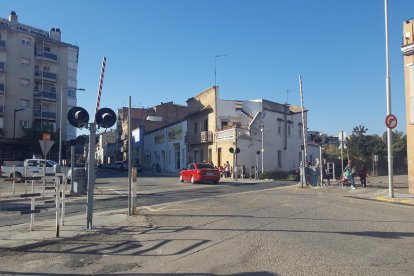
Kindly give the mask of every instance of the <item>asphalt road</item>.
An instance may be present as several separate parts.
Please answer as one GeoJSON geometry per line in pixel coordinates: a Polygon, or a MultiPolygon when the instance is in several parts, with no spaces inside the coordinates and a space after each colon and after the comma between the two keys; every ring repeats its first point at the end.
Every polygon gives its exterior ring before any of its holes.
{"type": "MultiPolygon", "coordinates": [[[[225,194],[264,189],[284,185],[291,185],[297,183],[289,182],[242,183],[200,184],[180,183],[177,176],[167,176],[159,174],[144,173],[140,173],[137,182],[137,206],[139,207],[199,198],[214,196],[225,194]]],[[[94,212],[124,209],[128,207],[128,182],[127,173],[114,170],[100,169],[97,172],[97,177],[95,186],[94,207],[94,212]]],[[[30,199],[19,198],[2,200],[0,206],[0,227],[26,223],[30,222],[30,214],[20,214],[20,211],[27,212],[30,210],[30,199]]],[[[68,197],[66,199],[65,217],[86,213],[86,195],[82,196],[68,197]]],[[[54,204],[45,204],[40,199],[37,206],[42,212],[35,214],[35,219],[38,221],[49,219],[54,219],[55,215],[54,204]]],[[[10,190],[10,183],[4,183],[1,185],[9,185],[10,190]]]]}
{"type": "MultiPolygon", "coordinates": [[[[21,275],[113,275],[337,275],[411,275],[414,267],[414,232],[413,207],[356,198],[354,193],[371,192],[381,188],[353,189],[335,187],[311,189],[273,183],[263,183],[252,185],[202,185],[180,184],[172,177],[158,178],[152,177],[142,182],[140,192],[141,216],[147,217],[148,225],[137,224],[138,217],[131,217],[126,221],[90,235],[66,239],[56,243],[46,244],[0,254],[0,274],[21,275]],[[159,200],[168,197],[173,200],[159,200]]],[[[116,177],[108,177],[97,184],[101,199],[115,195],[122,198],[128,187],[116,177]]]]}

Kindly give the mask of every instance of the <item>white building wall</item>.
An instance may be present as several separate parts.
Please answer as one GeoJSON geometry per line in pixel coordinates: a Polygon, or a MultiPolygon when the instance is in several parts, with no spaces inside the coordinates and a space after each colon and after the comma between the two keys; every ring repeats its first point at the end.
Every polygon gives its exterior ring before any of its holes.
{"type": "Polygon", "coordinates": [[[187,166],[186,161],[186,153],[187,153],[185,141],[185,136],[187,132],[187,121],[183,121],[178,123],[144,135],[144,160],[145,166],[151,166],[155,163],[159,164],[162,172],[178,173],[179,171],[187,166]]]}

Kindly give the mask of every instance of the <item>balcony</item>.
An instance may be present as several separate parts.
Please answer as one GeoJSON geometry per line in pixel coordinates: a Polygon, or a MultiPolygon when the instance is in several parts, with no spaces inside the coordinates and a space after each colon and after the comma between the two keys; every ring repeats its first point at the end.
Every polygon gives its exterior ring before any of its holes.
{"type": "Polygon", "coordinates": [[[0,72],[5,72],[5,62],[0,62],[0,72]]]}
{"type": "Polygon", "coordinates": [[[3,83],[0,83],[0,95],[4,95],[5,91],[5,87],[3,83]]]}
{"type": "Polygon", "coordinates": [[[35,56],[39,58],[43,58],[49,61],[53,61],[56,62],[57,60],[57,55],[49,52],[37,52],[35,56]]]}
{"type": "Polygon", "coordinates": [[[414,55],[414,43],[410,43],[412,44],[408,44],[401,47],[401,50],[404,56],[414,55]]]}
{"type": "Polygon", "coordinates": [[[209,143],[213,142],[213,133],[210,131],[205,131],[195,134],[187,134],[185,138],[185,142],[188,144],[196,144],[209,143]]]}
{"type": "Polygon", "coordinates": [[[44,111],[43,112],[39,109],[33,109],[33,116],[37,119],[41,119],[56,120],[56,112],[44,111]]]}
{"type": "Polygon", "coordinates": [[[37,70],[35,70],[35,77],[40,78],[44,77],[43,78],[56,81],[57,79],[57,74],[45,71],[37,70]]]}
{"type": "Polygon", "coordinates": [[[48,91],[40,91],[37,89],[35,89],[34,92],[34,98],[45,100],[49,101],[56,102],[57,97],[56,92],[48,91]]]}
{"type": "Polygon", "coordinates": [[[6,41],[4,40],[0,40],[0,51],[5,51],[6,47],[6,41]]]}

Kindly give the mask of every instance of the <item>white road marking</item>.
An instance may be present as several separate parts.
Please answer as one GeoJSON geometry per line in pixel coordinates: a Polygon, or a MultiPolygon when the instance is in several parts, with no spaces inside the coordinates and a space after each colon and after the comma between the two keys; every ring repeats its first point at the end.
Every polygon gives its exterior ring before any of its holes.
{"type": "MultiPolygon", "coordinates": [[[[143,206],[139,207],[151,211],[161,211],[169,207],[186,202],[190,202],[194,201],[203,200],[207,198],[195,198],[197,199],[192,199],[184,200],[173,202],[157,204],[153,205],[143,206]]],[[[296,187],[293,184],[292,186],[288,186],[276,187],[265,189],[260,190],[248,191],[236,193],[232,193],[221,195],[207,197],[210,198],[217,198],[229,196],[239,195],[267,191],[296,187]]]]}

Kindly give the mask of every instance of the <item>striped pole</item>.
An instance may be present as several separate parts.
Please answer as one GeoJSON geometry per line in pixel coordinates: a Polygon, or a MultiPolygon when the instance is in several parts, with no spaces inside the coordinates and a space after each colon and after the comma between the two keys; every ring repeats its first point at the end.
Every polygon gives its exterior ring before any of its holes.
{"type": "MultiPolygon", "coordinates": [[[[96,111],[95,115],[98,112],[100,105],[101,94],[102,90],[104,77],[106,62],[106,57],[103,57],[101,70],[99,86],[97,98],[96,107],[96,111]]],[[[95,124],[95,121],[94,122],[95,124]]]]}

